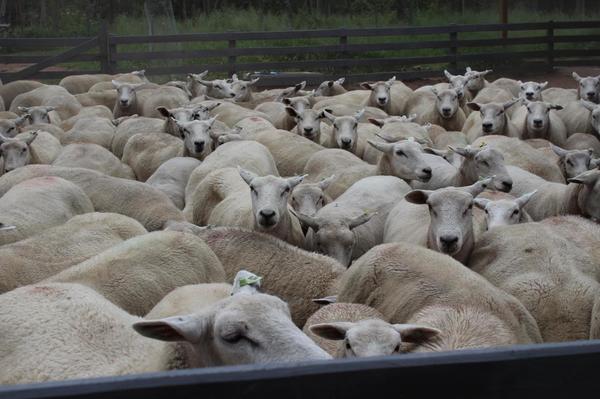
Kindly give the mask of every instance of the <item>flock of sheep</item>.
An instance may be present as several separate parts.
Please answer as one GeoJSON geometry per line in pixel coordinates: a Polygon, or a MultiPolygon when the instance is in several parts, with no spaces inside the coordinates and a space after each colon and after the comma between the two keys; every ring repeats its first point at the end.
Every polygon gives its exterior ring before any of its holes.
{"type": "Polygon", "coordinates": [[[448,82],[413,90],[395,79],[361,84],[362,90],[345,90],[343,78],[306,91],[304,82],[285,89],[254,91],[256,80],[225,79],[207,80],[207,72],[162,85],[149,82],[142,70],[126,74],[69,76],[56,85],[17,80],[0,87],[0,181],[0,383],[9,384],[136,373],[179,368],[399,354],[600,338],[600,164],[600,77],[574,77],[578,90],[502,78],[489,83],[486,72],[468,69],[464,75],[445,74],[448,82]]]}

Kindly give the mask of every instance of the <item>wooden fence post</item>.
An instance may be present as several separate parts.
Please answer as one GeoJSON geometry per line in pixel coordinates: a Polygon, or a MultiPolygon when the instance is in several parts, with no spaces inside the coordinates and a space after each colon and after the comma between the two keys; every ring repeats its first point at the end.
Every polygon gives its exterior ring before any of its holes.
{"type": "MultiPolygon", "coordinates": [[[[228,64],[229,66],[228,70],[229,76],[231,76],[237,72],[235,63],[236,65],[237,56],[231,54],[228,58],[228,64]]],[[[228,42],[228,48],[231,49],[235,49],[236,47],[236,40],[231,38],[228,42]]]]}
{"type": "MultiPolygon", "coordinates": [[[[346,29],[341,29],[340,32],[339,40],[339,44],[342,49],[341,54],[341,56],[345,58],[349,57],[349,53],[346,51],[346,47],[348,43],[348,38],[346,29]]],[[[348,74],[349,74],[350,70],[349,66],[344,66],[342,69],[345,78],[348,74]]],[[[345,82],[349,83],[347,77],[345,82]]]]}
{"type": "Polygon", "coordinates": [[[548,42],[547,46],[547,50],[548,54],[547,55],[548,69],[552,70],[554,67],[554,39],[555,41],[554,32],[554,21],[549,21],[548,25],[547,34],[548,42]]]}
{"type": "Polygon", "coordinates": [[[449,65],[450,72],[454,74],[457,73],[458,67],[457,59],[458,53],[458,42],[457,44],[458,36],[458,32],[452,30],[449,34],[450,46],[449,50],[449,54],[452,58],[449,65]]]}
{"type": "Polygon", "coordinates": [[[101,26],[98,35],[98,42],[101,72],[102,73],[107,74],[111,73],[110,68],[110,54],[108,34],[108,26],[105,21],[101,26]]]}

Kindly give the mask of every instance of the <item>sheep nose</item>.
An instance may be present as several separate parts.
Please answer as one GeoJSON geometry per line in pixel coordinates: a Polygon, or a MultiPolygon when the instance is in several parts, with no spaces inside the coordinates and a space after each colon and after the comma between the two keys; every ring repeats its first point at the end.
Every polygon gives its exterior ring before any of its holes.
{"type": "Polygon", "coordinates": [[[493,124],[491,123],[485,122],[487,123],[483,123],[482,126],[485,130],[491,130],[493,126],[493,124]]]}
{"type": "Polygon", "coordinates": [[[352,139],[347,138],[343,138],[341,139],[342,145],[342,146],[347,147],[349,147],[350,146],[352,141],[350,140],[352,139]]]}
{"type": "Polygon", "coordinates": [[[442,109],[442,112],[445,114],[449,114],[451,113],[451,109],[446,107],[442,109]]]}
{"type": "Polygon", "coordinates": [[[425,174],[429,176],[431,176],[432,172],[432,169],[429,167],[425,167],[427,168],[423,168],[422,171],[425,174]]]}
{"type": "Polygon", "coordinates": [[[203,141],[195,141],[194,144],[195,148],[197,152],[201,152],[204,148],[205,142],[203,141]]]}
{"type": "Polygon", "coordinates": [[[387,97],[379,97],[378,100],[380,103],[384,103],[387,99],[387,97]]]}
{"type": "Polygon", "coordinates": [[[533,121],[534,125],[539,126],[541,126],[543,122],[541,119],[536,119],[533,121]]]}
{"type": "Polygon", "coordinates": [[[312,133],[313,129],[312,127],[304,127],[304,131],[307,133],[312,133]]]}
{"type": "Polygon", "coordinates": [[[229,96],[233,98],[234,97],[237,95],[234,93],[230,93],[230,95],[229,96]]]}
{"type": "Polygon", "coordinates": [[[128,101],[129,100],[121,99],[120,102],[122,105],[127,105],[128,101]]]}
{"type": "Polygon", "coordinates": [[[512,182],[503,181],[502,184],[503,188],[508,192],[512,189],[512,182]]]}
{"type": "Polygon", "coordinates": [[[458,237],[454,235],[444,235],[440,237],[440,240],[444,246],[449,247],[452,245],[456,244],[458,241],[458,237]]]}
{"type": "Polygon", "coordinates": [[[594,92],[589,92],[588,91],[587,96],[590,99],[594,99],[596,97],[596,93],[594,92]]]}
{"type": "Polygon", "coordinates": [[[527,92],[526,94],[527,98],[530,98],[534,96],[534,93],[532,92],[527,92]]]}
{"type": "Polygon", "coordinates": [[[265,219],[269,219],[273,217],[275,215],[275,211],[270,209],[264,209],[259,212],[261,216],[265,218],[265,219]]]}

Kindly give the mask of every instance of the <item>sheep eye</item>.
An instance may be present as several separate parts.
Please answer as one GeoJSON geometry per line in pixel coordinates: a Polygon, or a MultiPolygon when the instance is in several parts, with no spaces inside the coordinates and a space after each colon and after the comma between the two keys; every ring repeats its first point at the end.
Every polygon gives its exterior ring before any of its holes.
{"type": "Polygon", "coordinates": [[[351,349],[351,345],[348,340],[346,340],[345,347],[350,350],[351,349]]]}
{"type": "Polygon", "coordinates": [[[229,336],[223,336],[222,339],[226,342],[233,344],[240,342],[243,338],[244,338],[242,334],[237,333],[229,336]]]}
{"type": "Polygon", "coordinates": [[[502,115],[504,112],[504,110],[502,110],[498,112],[498,116],[502,115]]]}
{"type": "Polygon", "coordinates": [[[489,214],[488,210],[486,209],[484,209],[484,211],[486,215],[489,214]]]}
{"type": "Polygon", "coordinates": [[[571,160],[567,160],[567,164],[570,166],[573,166],[573,164],[571,160]]]}
{"type": "Polygon", "coordinates": [[[471,210],[473,208],[473,204],[470,204],[467,209],[467,210],[471,210]]]}
{"type": "Polygon", "coordinates": [[[517,209],[516,208],[513,212],[513,215],[518,215],[519,214],[519,210],[517,209]]]}
{"type": "Polygon", "coordinates": [[[400,150],[398,150],[397,152],[396,150],[396,155],[401,156],[406,156],[404,152],[400,150]]]}
{"type": "Polygon", "coordinates": [[[285,188],[281,194],[282,196],[290,192],[290,188],[288,187],[286,188],[285,188]]]}
{"type": "Polygon", "coordinates": [[[254,186],[250,186],[250,189],[252,193],[256,193],[256,190],[254,186]]]}
{"type": "Polygon", "coordinates": [[[483,160],[483,161],[480,162],[485,166],[488,167],[490,166],[488,161],[483,160]]]}
{"type": "Polygon", "coordinates": [[[24,153],[27,151],[27,148],[23,148],[21,152],[24,153]]]}

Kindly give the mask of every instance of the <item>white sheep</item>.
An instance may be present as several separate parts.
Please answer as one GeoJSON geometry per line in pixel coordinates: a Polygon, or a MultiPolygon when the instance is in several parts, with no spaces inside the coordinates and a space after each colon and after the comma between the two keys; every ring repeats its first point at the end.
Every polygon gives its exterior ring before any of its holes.
{"type": "Polygon", "coordinates": [[[185,204],[185,188],[193,170],[200,165],[200,161],[194,158],[188,157],[176,157],[168,160],[161,164],[156,170],[146,181],[147,184],[165,193],[179,209],[183,209],[185,204]]]}
{"type": "Polygon", "coordinates": [[[100,117],[91,116],[79,119],[76,121],[71,129],[65,132],[65,136],[60,140],[63,145],[78,143],[90,143],[99,145],[109,150],[111,149],[112,143],[115,136],[115,127],[111,120],[100,117]]]}
{"type": "Polygon", "coordinates": [[[180,137],[182,137],[184,146],[184,151],[183,155],[195,158],[203,161],[212,151],[216,147],[215,143],[218,138],[218,133],[213,128],[213,124],[215,123],[216,117],[205,120],[176,121],[176,124],[180,132],[180,137]]]}
{"type": "Polygon", "coordinates": [[[447,130],[454,131],[460,131],[465,123],[466,118],[462,109],[460,108],[458,94],[455,89],[447,89],[439,91],[432,87],[422,87],[414,92],[408,100],[406,106],[406,114],[417,114],[415,122],[422,124],[430,123],[438,125],[447,130]]]}
{"type": "Polygon", "coordinates": [[[165,131],[164,126],[165,122],[161,119],[133,116],[113,121],[116,126],[109,149],[119,158],[121,158],[123,154],[123,150],[128,140],[137,133],[160,133],[165,131]]]}
{"type": "Polygon", "coordinates": [[[469,142],[475,141],[478,137],[488,135],[502,135],[510,137],[519,137],[519,131],[513,123],[511,119],[506,112],[511,107],[519,101],[517,98],[505,103],[495,103],[479,104],[475,102],[470,102],[466,104],[471,110],[480,112],[472,112],[467,118],[461,131],[466,135],[469,142]]]}
{"type": "Polygon", "coordinates": [[[407,193],[404,200],[399,202],[390,212],[385,223],[383,239],[384,243],[403,242],[415,244],[446,254],[463,263],[469,259],[475,240],[472,215],[473,199],[492,183],[492,179],[488,178],[470,186],[464,187],[452,187],[442,188],[434,191],[424,190],[414,190],[407,193]]]}
{"type": "Polygon", "coordinates": [[[381,81],[373,83],[361,83],[361,87],[371,92],[366,100],[363,100],[361,105],[379,108],[386,112],[389,115],[403,115],[406,111],[407,98],[412,94],[412,90],[401,82],[396,82],[396,78],[394,75],[392,78],[386,81],[381,81]]]}
{"type": "Polygon", "coordinates": [[[313,230],[306,236],[306,246],[316,251],[332,257],[345,266],[350,266],[352,260],[356,259],[373,247],[383,242],[383,232],[386,218],[393,205],[403,197],[410,190],[410,186],[400,179],[392,176],[371,176],[360,180],[349,187],[347,191],[332,202],[322,208],[313,216],[295,213],[304,226],[313,230]]]}
{"type": "Polygon", "coordinates": [[[343,77],[336,80],[327,80],[323,82],[317,87],[313,93],[314,97],[324,97],[333,96],[347,92],[347,90],[342,86],[345,82],[345,78],[343,77]]]}
{"type": "MultiPolygon", "coordinates": [[[[484,211],[485,230],[489,230],[496,227],[515,224],[531,222],[532,219],[524,208],[527,203],[536,192],[533,192],[525,194],[517,198],[510,196],[511,198],[490,199],[479,196],[474,199],[474,204],[479,208],[484,211]]],[[[476,219],[475,213],[473,218],[476,219]]]]}
{"type": "Polygon", "coordinates": [[[586,171],[597,167],[599,163],[597,159],[593,159],[593,149],[581,150],[566,150],[560,147],[551,144],[551,149],[559,158],[559,165],[564,174],[566,180],[567,179],[572,178],[586,171]]]}
{"type": "Polygon", "coordinates": [[[512,120],[519,132],[519,137],[524,140],[526,139],[541,138],[546,139],[556,145],[563,146],[567,138],[567,129],[560,117],[555,114],[554,110],[562,110],[563,106],[537,101],[531,102],[524,99],[524,106],[519,108],[514,114],[512,120]]]}
{"type": "Polygon", "coordinates": [[[94,170],[110,176],[128,179],[135,179],[135,175],[132,169],[127,165],[123,163],[107,149],[96,144],[85,143],[79,144],[70,144],[64,147],[60,153],[52,163],[53,166],[67,167],[84,168],[94,170]]]}
{"type": "Polygon", "coordinates": [[[75,115],[81,110],[82,106],[76,98],[61,86],[53,85],[43,85],[28,92],[22,93],[15,97],[10,106],[10,111],[15,112],[21,107],[44,106],[52,106],[55,110],[61,119],[67,119],[75,115]]]}
{"type": "Polygon", "coordinates": [[[331,202],[331,198],[324,192],[335,179],[335,174],[316,183],[302,183],[293,188],[291,193],[289,202],[293,209],[298,213],[310,216],[315,215],[319,209],[331,202]]]}
{"type": "Polygon", "coordinates": [[[176,157],[180,157],[184,155],[184,144],[182,140],[169,134],[163,133],[139,133],[130,137],[123,150],[123,155],[121,159],[124,163],[130,166],[138,180],[145,182],[163,163],[172,158],[176,157]]]}
{"type": "Polygon", "coordinates": [[[0,273],[4,277],[0,282],[0,294],[21,286],[36,283],[81,262],[130,238],[147,233],[140,223],[128,217],[113,213],[97,213],[93,212],[75,216],[64,223],[50,228],[28,238],[9,244],[0,247],[0,255],[4,261],[0,266],[0,273]]]}
{"type": "Polygon", "coordinates": [[[11,82],[0,85],[0,97],[2,97],[4,104],[6,109],[10,109],[12,102],[19,94],[28,92],[40,87],[45,86],[43,83],[37,81],[29,80],[17,80],[11,82]]]}
{"type": "Polygon", "coordinates": [[[379,245],[363,256],[345,273],[340,282],[339,302],[359,303],[373,307],[382,313],[387,321],[395,323],[423,325],[438,330],[439,334],[431,336],[412,348],[408,344],[405,352],[428,352],[534,343],[541,342],[540,332],[533,317],[514,297],[495,287],[480,276],[449,257],[421,247],[403,243],[379,245]]]}
{"type": "Polygon", "coordinates": [[[0,246],[21,240],[50,228],[64,223],[74,216],[94,211],[94,207],[86,194],[73,183],[57,177],[39,177],[27,180],[15,185],[1,197],[0,206],[0,222],[6,225],[17,226],[14,230],[0,231],[0,246]]]}

